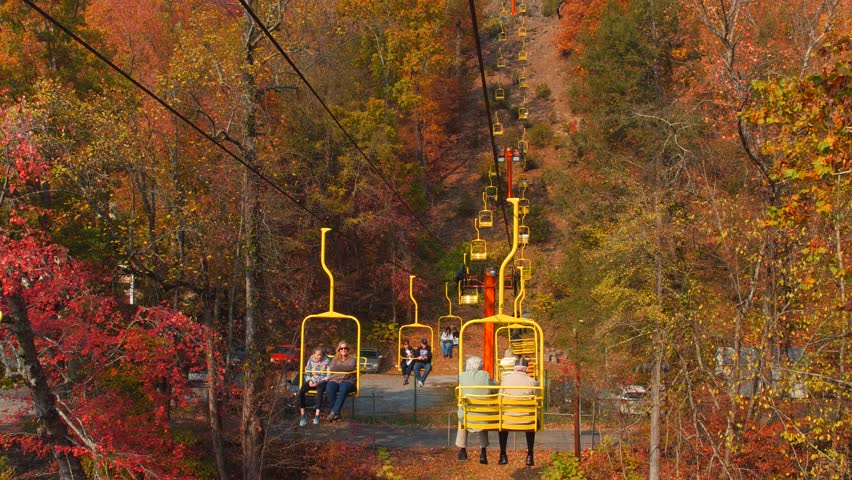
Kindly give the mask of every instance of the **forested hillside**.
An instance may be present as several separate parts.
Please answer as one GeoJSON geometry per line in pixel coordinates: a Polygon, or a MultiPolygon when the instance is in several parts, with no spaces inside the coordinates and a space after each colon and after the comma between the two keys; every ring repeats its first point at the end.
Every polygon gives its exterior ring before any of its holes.
{"type": "MultiPolygon", "coordinates": [[[[847,1],[689,0],[373,0],[282,1],[28,0],[0,2],[0,259],[3,389],[25,393],[31,407],[5,419],[2,445],[11,467],[0,461],[0,479],[50,473],[60,478],[399,478],[364,448],[313,456],[311,444],[278,440],[272,432],[281,372],[270,366],[269,353],[279,344],[299,344],[301,319],[330,308],[329,281],[320,264],[320,228],[329,227],[325,260],[334,274],[336,310],[361,318],[361,344],[396,352],[398,327],[413,320],[408,277],[413,274],[420,319],[431,323],[446,312],[445,281],[455,301],[459,267],[499,266],[508,251],[506,189],[531,202],[522,220],[530,233],[524,311],[543,326],[547,352],[564,361],[548,367],[553,381],[579,378],[584,405],[604,404],[628,384],[646,387],[642,413],[605,420],[619,439],[584,451],[579,465],[560,456],[532,474],[553,478],[848,478],[852,473],[850,238],[852,4],[847,1]],[[512,178],[496,156],[524,146],[512,178]],[[488,240],[488,261],[473,264],[471,239],[488,240]],[[189,379],[204,372],[207,403],[196,402],[189,379]],[[473,230],[479,210],[494,211],[494,228],[473,230]]],[[[454,306],[465,321],[482,316],[482,304],[454,306]]],[[[325,340],[348,338],[354,331],[330,329],[325,340]]],[[[434,478],[401,466],[404,477],[434,478]]]]}

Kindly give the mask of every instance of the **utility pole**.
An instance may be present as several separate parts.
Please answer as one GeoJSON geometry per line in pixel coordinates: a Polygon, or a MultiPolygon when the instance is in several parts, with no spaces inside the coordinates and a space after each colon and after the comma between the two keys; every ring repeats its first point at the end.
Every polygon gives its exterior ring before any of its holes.
{"type": "MultiPolygon", "coordinates": [[[[581,387],[580,372],[579,339],[577,324],[573,327],[574,347],[575,370],[574,383],[574,452],[579,463],[581,459],[580,428],[580,385],[581,387]]],[[[582,324],[584,320],[580,319],[577,323],[582,324]]]]}

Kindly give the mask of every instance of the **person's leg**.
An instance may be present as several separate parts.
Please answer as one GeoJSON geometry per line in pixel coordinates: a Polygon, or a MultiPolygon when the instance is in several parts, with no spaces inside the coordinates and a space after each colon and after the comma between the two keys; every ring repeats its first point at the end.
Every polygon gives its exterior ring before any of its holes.
{"type": "Polygon", "coordinates": [[[338,391],[340,386],[337,382],[333,382],[329,381],[326,386],[327,405],[331,406],[335,404],[338,396],[338,391]]]}
{"type": "Polygon", "coordinates": [[[426,379],[430,372],[432,368],[432,366],[431,362],[424,364],[424,369],[420,379],[421,382],[425,383],[426,379]]]}
{"type": "Polygon", "coordinates": [[[301,387],[298,393],[299,407],[303,416],[305,414],[306,398],[306,393],[310,388],[306,381],[301,387]]]}
{"type": "Polygon", "coordinates": [[[419,382],[421,381],[420,376],[420,372],[422,367],[423,369],[424,364],[420,362],[414,362],[413,367],[413,371],[415,378],[415,380],[419,382]]]}
{"type": "Polygon", "coordinates": [[[341,412],[346,398],[349,393],[355,390],[354,384],[347,382],[341,382],[338,386],[338,390],[337,397],[334,403],[331,407],[331,411],[336,416],[340,416],[340,412],[341,412]]]}
{"type": "Polygon", "coordinates": [[[325,390],[328,382],[320,382],[316,388],[316,400],[315,413],[316,417],[319,417],[323,403],[325,390]]]}
{"type": "Polygon", "coordinates": [[[534,466],[534,455],[533,455],[535,439],[535,432],[533,431],[531,432],[526,432],[527,451],[527,455],[525,464],[528,466],[534,466]]]}
{"type": "Polygon", "coordinates": [[[482,429],[479,433],[479,440],[481,453],[480,454],[480,463],[487,464],[487,457],[486,450],[489,445],[488,435],[488,431],[482,429]]]}
{"type": "Polygon", "coordinates": [[[507,444],[509,432],[508,431],[500,430],[498,433],[498,437],[500,449],[498,464],[507,464],[508,462],[506,451],[507,444]]]}

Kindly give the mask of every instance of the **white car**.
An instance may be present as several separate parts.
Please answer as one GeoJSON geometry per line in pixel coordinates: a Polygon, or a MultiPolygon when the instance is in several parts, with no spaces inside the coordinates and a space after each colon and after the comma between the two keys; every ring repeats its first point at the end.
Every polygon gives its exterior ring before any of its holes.
{"type": "Polygon", "coordinates": [[[628,385],[622,388],[622,392],[617,398],[619,405],[619,410],[621,414],[628,415],[640,415],[648,413],[648,406],[645,398],[648,392],[647,388],[641,385],[628,385]]]}

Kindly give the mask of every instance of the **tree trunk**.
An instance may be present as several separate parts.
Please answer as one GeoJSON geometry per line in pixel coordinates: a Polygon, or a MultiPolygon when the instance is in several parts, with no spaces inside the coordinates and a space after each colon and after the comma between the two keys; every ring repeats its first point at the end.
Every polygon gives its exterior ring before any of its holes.
{"type": "Polygon", "coordinates": [[[84,480],[86,477],[78,457],[63,451],[76,445],[69,437],[65,423],[61,419],[56,407],[54,396],[48,384],[46,376],[38,359],[38,354],[34,342],[34,335],[23,299],[18,295],[11,295],[8,299],[11,310],[3,321],[8,324],[19,342],[15,351],[21,366],[20,371],[32,396],[36,417],[44,428],[40,435],[43,441],[50,446],[53,457],[57,464],[60,480],[84,480]]]}
{"type": "MultiPolygon", "coordinates": [[[[244,264],[245,272],[245,342],[247,354],[244,371],[243,398],[241,423],[243,470],[243,480],[260,480],[262,476],[262,463],[261,458],[263,435],[263,427],[259,417],[260,395],[262,391],[263,351],[260,333],[262,318],[258,291],[260,276],[260,244],[258,238],[258,230],[260,210],[259,193],[259,179],[251,172],[245,169],[243,181],[242,219],[245,230],[244,264]]],[[[242,123],[243,137],[242,141],[244,160],[248,166],[258,168],[256,144],[257,140],[257,121],[256,117],[257,99],[254,52],[258,30],[252,18],[246,12],[243,42],[245,58],[241,78],[244,89],[241,96],[244,103],[242,123]]],[[[255,3],[250,1],[249,7],[255,3]]]]}
{"type": "Polygon", "coordinates": [[[219,295],[211,289],[209,282],[208,267],[206,260],[202,260],[202,270],[204,277],[204,287],[203,296],[204,308],[203,312],[205,325],[207,329],[207,335],[206,342],[207,350],[206,354],[208,421],[210,429],[212,446],[216,464],[219,480],[227,480],[228,476],[225,466],[222,426],[219,405],[219,397],[217,385],[217,371],[215,359],[215,350],[214,337],[216,330],[215,325],[218,324],[219,295]]]}

